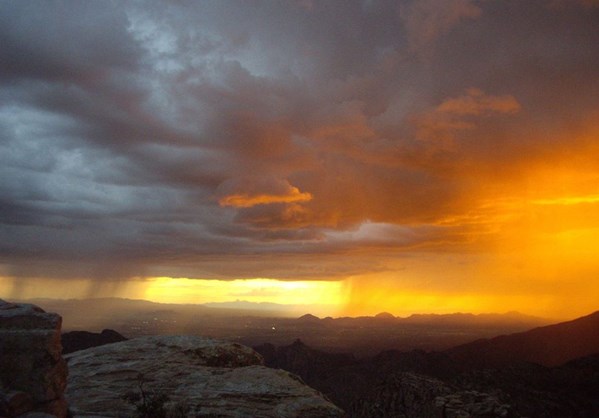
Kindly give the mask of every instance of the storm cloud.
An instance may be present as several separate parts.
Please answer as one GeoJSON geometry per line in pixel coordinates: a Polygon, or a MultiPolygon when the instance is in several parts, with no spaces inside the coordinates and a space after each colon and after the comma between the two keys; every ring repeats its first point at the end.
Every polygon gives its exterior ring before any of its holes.
{"type": "Polygon", "coordinates": [[[575,166],[599,167],[599,154],[593,146],[599,132],[599,8],[593,1],[477,1],[473,0],[136,2],[32,1],[0,2],[0,261],[6,276],[88,277],[100,280],[159,275],[198,278],[268,277],[286,279],[335,279],[385,268],[385,257],[408,257],[415,253],[454,252],[470,254],[488,250],[496,238],[498,218],[487,203],[516,178],[526,184],[530,168],[555,164],[570,155],[575,166]]]}

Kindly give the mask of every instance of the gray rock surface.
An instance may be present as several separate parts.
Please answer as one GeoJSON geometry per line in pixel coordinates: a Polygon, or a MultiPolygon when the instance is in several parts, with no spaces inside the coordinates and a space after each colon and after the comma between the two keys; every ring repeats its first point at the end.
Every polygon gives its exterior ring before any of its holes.
{"type": "Polygon", "coordinates": [[[0,400],[1,415],[14,416],[31,412],[43,413],[61,417],[66,417],[67,408],[63,393],[67,382],[67,366],[61,355],[61,317],[53,313],[48,313],[35,305],[10,303],[0,300],[0,400]]]}
{"type": "Polygon", "coordinates": [[[79,351],[66,356],[70,372],[67,393],[70,408],[75,416],[95,416],[114,417],[132,416],[135,412],[135,406],[122,398],[127,394],[163,394],[169,397],[166,407],[172,411],[179,408],[181,415],[200,417],[303,417],[307,418],[328,417],[343,417],[343,412],[295,376],[285,371],[270,369],[263,366],[261,356],[251,349],[237,344],[190,336],[157,336],[145,337],[79,351]]]}

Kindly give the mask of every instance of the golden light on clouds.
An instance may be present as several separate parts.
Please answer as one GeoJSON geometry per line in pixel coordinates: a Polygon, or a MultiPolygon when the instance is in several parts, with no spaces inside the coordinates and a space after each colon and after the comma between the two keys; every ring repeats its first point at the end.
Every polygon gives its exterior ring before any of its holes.
{"type": "Polygon", "coordinates": [[[540,205],[573,205],[583,203],[599,203],[599,195],[588,195],[586,196],[572,196],[562,197],[550,199],[537,199],[532,201],[532,203],[540,205]]]}
{"type": "Polygon", "coordinates": [[[270,176],[244,176],[240,178],[230,179],[222,183],[219,187],[219,197],[218,201],[220,206],[228,206],[238,208],[250,208],[259,205],[265,205],[279,203],[290,203],[307,202],[313,199],[312,194],[307,192],[301,192],[298,187],[294,186],[284,179],[270,176]]]}
{"type": "Polygon", "coordinates": [[[246,208],[258,205],[277,203],[284,203],[305,202],[312,199],[312,195],[309,193],[301,193],[297,187],[291,187],[287,194],[276,195],[268,194],[258,194],[252,195],[248,193],[242,193],[226,196],[219,199],[219,204],[222,206],[231,206],[235,207],[246,208]]]}
{"type": "Polygon", "coordinates": [[[374,314],[382,310],[401,315],[417,312],[501,312],[516,310],[532,314],[557,318],[571,318],[596,310],[599,297],[599,246],[597,240],[599,233],[599,171],[590,165],[565,160],[555,165],[540,164],[522,169],[518,178],[505,177],[502,182],[481,184],[478,194],[470,197],[467,211],[438,219],[435,223],[442,231],[456,230],[459,241],[448,241],[449,234],[442,232],[446,239],[429,248],[414,248],[404,254],[398,251],[396,260],[387,258],[382,272],[361,275],[349,279],[350,294],[347,313],[354,315],[374,314]]]}
{"type": "Polygon", "coordinates": [[[97,4],[73,5],[67,18],[49,3],[32,8],[25,2],[0,2],[0,42],[8,65],[0,66],[0,139],[0,297],[122,297],[191,303],[243,300],[289,304],[323,304],[351,314],[516,310],[550,316],[573,316],[597,309],[599,297],[599,90],[599,9],[596,0],[555,0],[499,2],[464,0],[352,3],[341,12],[324,1],[299,8],[295,2],[267,2],[259,8],[247,1],[208,7],[199,2],[170,2],[165,5],[121,1],[109,9],[97,4]]]}

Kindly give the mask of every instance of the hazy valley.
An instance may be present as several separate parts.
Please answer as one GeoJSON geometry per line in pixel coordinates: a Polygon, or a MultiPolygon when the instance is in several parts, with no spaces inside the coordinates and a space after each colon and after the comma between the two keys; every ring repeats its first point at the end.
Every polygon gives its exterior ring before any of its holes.
{"type": "Polygon", "coordinates": [[[351,353],[359,357],[376,355],[381,351],[390,349],[405,350],[419,349],[426,350],[441,350],[479,339],[522,331],[549,324],[549,320],[516,313],[475,315],[464,313],[444,315],[413,315],[404,319],[384,313],[371,317],[318,318],[307,313],[300,317],[282,317],[286,314],[280,305],[273,304],[263,305],[261,309],[248,309],[253,304],[239,303],[246,309],[234,309],[230,303],[227,308],[209,307],[202,305],[159,304],[146,301],[111,298],[104,299],[66,300],[40,299],[31,301],[50,311],[59,313],[63,318],[63,331],[77,330],[98,331],[108,328],[116,330],[128,338],[151,335],[198,335],[228,340],[251,346],[267,343],[278,345],[288,345],[298,338],[312,347],[327,351],[351,353]]]}

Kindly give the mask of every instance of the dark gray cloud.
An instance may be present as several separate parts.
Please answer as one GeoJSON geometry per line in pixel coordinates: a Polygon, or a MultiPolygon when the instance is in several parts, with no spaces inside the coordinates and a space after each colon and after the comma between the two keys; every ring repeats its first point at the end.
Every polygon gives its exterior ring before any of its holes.
{"type": "Polygon", "coordinates": [[[59,81],[70,83],[74,81],[83,82],[102,77],[108,72],[133,70],[137,67],[141,51],[128,32],[128,20],[122,8],[103,5],[98,3],[53,1],[49,2],[37,1],[3,2],[0,22],[3,58],[0,65],[0,76],[4,79],[11,79],[16,82],[32,79],[59,81]]]}
{"type": "MultiPolygon", "coordinates": [[[[0,261],[12,275],[111,278],[157,274],[196,277],[335,277],[379,269],[376,253],[385,250],[400,256],[416,250],[472,251],[487,239],[485,226],[474,222],[446,226],[447,218],[461,218],[480,202],[481,190],[500,186],[526,165],[557,157],[566,149],[577,155],[593,132],[599,104],[599,9],[591,2],[437,0],[403,1],[219,2],[4,2],[0,3],[0,261]],[[349,262],[338,255],[358,252],[365,256],[349,262]],[[565,138],[573,130],[580,133],[576,138],[565,138]]],[[[598,154],[587,154],[585,159],[595,161],[598,154]]]]}

